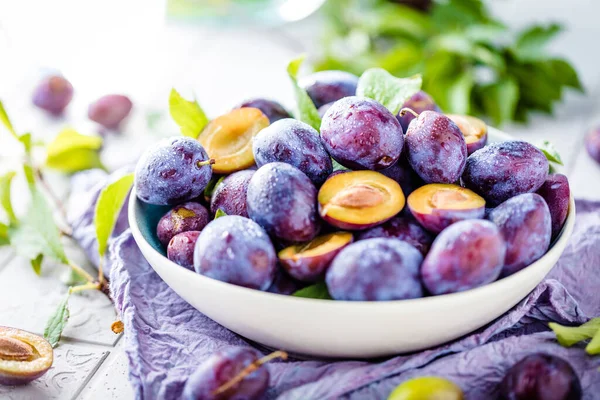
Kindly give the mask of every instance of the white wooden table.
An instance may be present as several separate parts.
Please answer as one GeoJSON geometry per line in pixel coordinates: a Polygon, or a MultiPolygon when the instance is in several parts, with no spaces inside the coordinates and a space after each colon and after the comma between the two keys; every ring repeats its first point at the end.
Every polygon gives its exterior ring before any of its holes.
{"type": "MultiPolygon", "coordinates": [[[[267,96],[292,105],[292,94],[285,71],[286,62],[299,53],[317,49],[317,22],[314,18],[280,29],[251,30],[235,29],[220,31],[210,27],[176,26],[162,23],[161,2],[144,2],[140,0],[98,2],[95,8],[87,2],[60,0],[72,10],[96,18],[72,19],[73,15],[56,12],[57,3],[24,0],[15,5],[0,2],[0,94],[19,132],[31,131],[41,138],[49,138],[68,123],[50,119],[30,105],[31,86],[47,69],[58,68],[73,82],[76,94],[67,114],[67,122],[84,133],[96,129],[85,117],[87,104],[96,97],[109,92],[124,92],[134,99],[135,109],[123,137],[108,137],[103,157],[109,167],[115,168],[134,158],[151,142],[178,131],[165,113],[169,89],[174,86],[188,93],[193,90],[206,110],[212,115],[223,112],[246,97],[267,96]],[[162,113],[157,125],[149,130],[147,114],[162,113]],[[64,31],[53,32],[55,26],[63,26],[64,31]]],[[[536,116],[528,127],[517,125],[505,127],[506,132],[530,141],[551,139],[562,154],[574,193],[579,198],[600,199],[600,167],[589,158],[582,147],[584,133],[600,119],[600,62],[596,43],[600,30],[595,20],[600,7],[591,0],[573,0],[567,8],[561,0],[545,1],[542,9],[536,0],[507,0],[494,3],[494,9],[516,27],[533,20],[546,21],[561,19],[571,28],[556,42],[553,50],[570,58],[577,66],[587,90],[586,96],[569,94],[554,117],[536,116]]],[[[112,305],[102,294],[89,292],[71,299],[71,319],[60,345],[55,351],[55,362],[48,374],[27,386],[16,388],[0,388],[0,399],[131,399],[133,394],[127,379],[127,360],[117,337],[109,329],[116,316],[112,305]]],[[[61,281],[67,271],[60,265],[44,263],[42,278],[35,276],[27,262],[5,248],[0,250],[0,324],[42,333],[45,322],[67,288],[61,281]]],[[[0,173],[18,164],[18,146],[0,129],[0,173]]],[[[60,176],[50,175],[55,189],[65,197],[69,186],[60,176]]],[[[75,245],[67,244],[69,255],[85,264],[85,259],[75,245]]],[[[23,211],[26,204],[19,202],[18,210],[23,211]]]]}

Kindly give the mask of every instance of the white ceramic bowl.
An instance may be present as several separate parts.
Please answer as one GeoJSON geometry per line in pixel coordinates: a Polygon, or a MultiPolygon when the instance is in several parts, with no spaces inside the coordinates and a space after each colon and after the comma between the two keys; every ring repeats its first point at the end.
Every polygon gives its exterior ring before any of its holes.
{"type": "MultiPolygon", "coordinates": [[[[249,339],[270,347],[312,356],[346,358],[366,358],[398,354],[429,348],[460,337],[473,331],[496,319],[515,305],[537,286],[553,267],[566,247],[575,222],[575,204],[571,197],[569,214],[562,233],[547,253],[541,259],[519,272],[485,286],[459,293],[408,300],[381,302],[354,302],[308,299],[269,293],[245,288],[207,278],[177,265],[164,256],[154,234],[156,223],[163,210],[156,211],[149,217],[148,207],[138,200],[133,194],[129,204],[129,221],[133,235],[144,256],[159,275],[175,292],[201,312],[227,328],[249,339]]],[[[489,134],[490,142],[510,140],[511,137],[490,127],[489,134]]]]}

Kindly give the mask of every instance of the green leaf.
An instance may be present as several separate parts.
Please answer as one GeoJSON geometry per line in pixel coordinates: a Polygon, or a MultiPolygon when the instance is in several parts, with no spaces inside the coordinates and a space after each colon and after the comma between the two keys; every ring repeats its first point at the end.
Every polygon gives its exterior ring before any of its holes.
{"type": "Polygon", "coordinates": [[[41,275],[41,268],[44,256],[42,255],[44,254],[39,254],[37,257],[31,260],[31,265],[36,275],[39,276],[41,275]]]}
{"type": "Polygon", "coordinates": [[[349,169],[345,167],[332,158],[333,172],[340,171],[348,171],[349,169]]]}
{"type": "Polygon", "coordinates": [[[305,90],[298,85],[298,72],[305,58],[305,54],[289,62],[287,69],[288,74],[292,82],[296,100],[296,118],[305,123],[311,126],[318,131],[320,131],[321,119],[317,109],[305,90]]]}
{"type": "Polygon", "coordinates": [[[95,208],[94,223],[96,230],[96,235],[98,243],[98,251],[101,258],[104,256],[107,248],[108,242],[126,198],[133,184],[135,174],[131,173],[124,176],[108,185],[101,191],[95,208]]]}
{"type": "Polygon", "coordinates": [[[414,94],[420,90],[422,83],[422,77],[418,75],[408,78],[396,78],[382,68],[372,68],[364,72],[359,80],[357,88],[357,96],[362,96],[372,98],[380,103],[390,110],[395,116],[398,112],[406,100],[407,100],[414,94]]]}
{"type": "Polygon", "coordinates": [[[180,128],[183,135],[188,137],[197,138],[206,125],[208,124],[209,120],[205,113],[196,100],[189,101],[184,98],[174,89],[172,89],[169,98],[169,107],[170,115],[180,128]]]}
{"type": "Polygon", "coordinates": [[[50,343],[53,348],[59,343],[62,333],[68,321],[70,315],[68,305],[70,294],[70,289],[65,296],[47,322],[46,326],[44,330],[44,338],[50,343]]]}
{"type": "Polygon", "coordinates": [[[484,110],[486,114],[490,116],[496,125],[500,125],[505,122],[513,119],[519,97],[519,87],[513,78],[506,78],[493,84],[486,86],[481,89],[481,96],[484,110]]]}
{"type": "Polygon", "coordinates": [[[59,133],[47,147],[47,153],[46,166],[53,169],[68,173],[72,173],[83,170],[95,168],[104,168],[100,160],[99,150],[101,149],[103,141],[101,137],[84,135],[79,133],[71,128],[66,128],[59,133]]]}
{"type": "Polygon", "coordinates": [[[519,36],[516,43],[512,49],[512,51],[516,58],[522,61],[531,61],[542,60],[546,58],[544,49],[545,50],[546,45],[563,29],[559,24],[552,24],[548,26],[543,26],[537,25],[529,28],[522,32],[519,36]]]}
{"type": "Polygon", "coordinates": [[[324,299],[331,300],[332,298],[328,291],[326,284],[323,282],[318,283],[314,284],[299,290],[294,293],[293,292],[293,296],[307,298],[320,299],[324,299]]]}
{"type": "Polygon", "coordinates": [[[560,156],[560,155],[554,146],[550,141],[546,140],[542,142],[537,146],[541,151],[542,151],[548,160],[549,161],[560,165],[564,165],[560,156]]]}
{"type": "Polygon", "coordinates": [[[370,7],[366,8],[356,15],[357,19],[356,25],[370,34],[381,35],[398,35],[407,36],[418,39],[426,39],[431,33],[431,21],[427,15],[408,6],[390,3],[384,3],[377,7],[370,7]]]}
{"type": "Polygon", "coordinates": [[[0,246],[2,246],[10,244],[9,240],[8,231],[9,227],[6,224],[0,223],[0,246]]]}
{"type": "Polygon", "coordinates": [[[30,133],[26,133],[18,137],[18,139],[23,145],[28,156],[31,152],[32,146],[32,140],[31,135],[30,133]]]}
{"type": "Polygon", "coordinates": [[[23,171],[30,190],[32,193],[36,190],[35,183],[35,173],[31,165],[26,163],[24,164],[23,165],[23,171]]]}
{"type": "Polygon", "coordinates": [[[215,218],[213,219],[221,218],[219,217],[227,216],[227,215],[223,210],[219,208],[216,212],[215,214],[215,218]]]}
{"type": "Polygon", "coordinates": [[[592,355],[596,355],[600,354],[600,327],[596,332],[594,336],[585,349],[588,354],[592,355]]]}
{"type": "Polygon", "coordinates": [[[17,222],[17,218],[15,214],[12,206],[11,197],[11,186],[12,180],[15,176],[15,172],[10,172],[0,177],[0,204],[6,213],[9,219],[9,223],[14,226],[17,222]]]}
{"type": "Polygon", "coordinates": [[[569,327],[554,323],[549,323],[549,327],[553,330],[556,335],[558,342],[565,347],[569,347],[582,341],[592,338],[600,329],[600,318],[594,318],[578,327],[569,327]]]}
{"type": "Polygon", "coordinates": [[[12,124],[4,107],[2,101],[0,101],[0,121],[13,136],[18,139],[18,136],[12,124]]]}
{"type": "Polygon", "coordinates": [[[225,177],[223,176],[219,177],[213,176],[206,187],[203,194],[206,200],[209,201],[217,187],[217,186],[221,184],[225,177]]]}
{"type": "Polygon", "coordinates": [[[446,91],[446,95],[443,108],[445,111],[457,114],[470,114],[470,104],[471,94],[474,84],[474,78],[470,70],[464,71],[448,82],[450,83],[445,87],[446,91]]]}
{"type": "Polygon", "coordinates": [[[31,203],[28,212],[20,221],[18,226],[9,228],[9,234],[11,245],[14,246],[18,254],[31,260],[36,258],[41,254],[52,258],[62,263],[67,264],[68,260],[61,242],[59,230],[54,221],[52,211],[42,193],[33,186],[31,203]]]}
{"type": "Polygon", "coordinates": [[[576,71],[567,61],[560,59],[551,59],[553,60],[548,60],[545,64],[551,71],[557,82],[559,82],[564,85],[578,90],[583,92],[584,89],[576,71]]]}

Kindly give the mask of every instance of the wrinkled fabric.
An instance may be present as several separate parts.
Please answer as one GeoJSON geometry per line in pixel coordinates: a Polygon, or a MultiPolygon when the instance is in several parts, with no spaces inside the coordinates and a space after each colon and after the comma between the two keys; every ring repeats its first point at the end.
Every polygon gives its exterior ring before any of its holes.
{"type": "MultiPolygon", "coordinates": [[[[600,399],[600,357],[588,357],[581,344],[568,349],[560,346],[547,326],[549,321],[570,325],[580,324],[600,314],[600,203],[578,201],[576,226],[570,243],[558,263],[544,281],[513,309],[492,323],[468,336],[430,350],[376,361],[347,361],[297,360],[270,362],[271,381],[267,399],[301,400],[320,399],[386,399],[394,387],[406,380],[417,376],[434,375],[445,377],[457,383],[464,390],[467,400],[494,399],[497,395],[497,386],[507,369],[528,354],[542,352],[556,355],[568,360],[577,372],[584,390],[584,400],[600,399]]],[[[167,286],[145,260],[136,245],[128,229],[112,239],[107,264],[110,270],[111,292],[117,309],[126,328],[124,335],[125,349],[129,362],[129,378],[138,399],[178,399],[187,378],[199,364],[217,350],[231,346],[254,346],[254,344],[226,329],[194,309],[167,286]]],[[[94,246],[89,216],[84,211],[75,227],[75,236],[85,248],[94,246]]],[[[93,209],[94,196],[90,196],[89,208],[93,209]]],[[[126,218],[125,210],[120,217],[126,218]]]]}

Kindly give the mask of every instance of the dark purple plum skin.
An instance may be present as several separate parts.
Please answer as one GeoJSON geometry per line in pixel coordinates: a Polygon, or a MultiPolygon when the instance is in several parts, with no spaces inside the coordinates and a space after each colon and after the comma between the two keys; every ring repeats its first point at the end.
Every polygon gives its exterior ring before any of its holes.
{"type": "Polygon", "coordinates": [[[34,90],[32,101],[34,105],[54,115],[60,115],[69,104],[73,96],[73,87],[67,79],[61,76],[49,76],[41,81],[34,90]]]}
{"type": "Polygon", "coordinates": [[[499,386],[500,400],[580,400],[583,394],[580,381],[572,366],[566,361],[559,357],[541,353],[536,353],[527,356],[510,368],[499,386]]]}
{"type": "Polygon", "coordinates": [[[537,193],[544,198],[549,208],[552,222],[552,237],[554,238],[558,236],[567,218],[570,200],[570,189],[568,180],[566,176],[562,174],[549,174],[543,185],[538,189],[537,193]]]}
{"type": "Polygon", "coordinates": [[[364,231],[358,234],[357,240],[362,240],[374,238],[395,238],[406,242],[413,246],[420,251],[423,256],[427,254],[433,241],[432,235],[430,234],[416,222],[406,217],[398,216],[391,219],[383,224],[364,231]]]}
{"type": "Polygon", "coordinates": [[[402,129],[399,123],[392,113],[379,103],[371,99],[352,96],[338,101],[331,106],[323,118],[321,128],[322,140],[328,153],[338,162],[345,167],[352,169],[360,169],[381,170],[389,167],[396,163],[401,155],[404,143],[404,137],[402,129]]]}
{"type": "Polygon", "coordinates": [[[176,235],[172,238],[167,247],[167,255],[168,259],[185,268],[192,270],[194,270],[193,260],[195,245],[199,235],[200,235],[200,231],[186,231],[188,232],[183,232],[176,235]]]}
{"type": "Polygon", "coordinates": [[[539,189],[544,182],[548,174],[549,166],[548,160],[540,150],[527,142],[519,141],[506,141],[508,142],[495,143],[475,152],[468,157],[462,179],[465,186],[479,194],[491,205],[497,205],[519,194],[534,192],[539,189]]]}
{"type": "Polygon", "coordinates": [[[238,216],[223,216],[212,221],[203,229],[196,243],[194,254],[194,267],[197,273],[218,280],[245,287],[266,291],[273,282],[277,266],[277,258],[274,247],[265,231],[257,224],[250,219],[238,216]]]}
{"type": "Polygon", "coordinates": [[[421,253],[413,246],[401,240],[389,238],[374,238],[356,242],[344,248],[335,258],[326,273],[326,283],[331,295],[335,300],[358,301],[383,301],[408,299],[422,297],[423,292],[419,278],[419,267],[423,260],[421,253]]]}
{"type": "Polygon", "coordinates": [[[162,140],[146,150],[137,163],[135,173],[135,185],[137,197],[147,203],[157,205],[173,205],[199,197],[210,180],[212,173],[212,167],[208,165],[199,166],[198,163],[209,160],[207,153],[197,140],[187,137],[176,136],[162,140]]]}
{"type": "Polygon", "coordinates": [[[423,111],[415,121],[410,124],[405,136],[406,155],[409,162],[414,171],[427,183],[456,183],[463,173],[467,157],[467,147],[463,136],[457,125],[450,119],[442,114],[432,111],[423,111]]]}
{"type": "Polygon", "coordinates": [[[485,220],[466,220],[454,224],[443,230],[433,243],[421,267],[421,279],[428,292],[434,295],[439,295],[464,291],[488,284],[496,280],[501,273],[506,252],[506,244],[499,230],[495,224],[485,220]]]}
{"type": "Polygon", "coordinates": [[[284,272],[283,268],[280,266],[271,285],[267,290],[267,292],[279,294],[284,295],[291,295],[297,291],[308,285],[308,283],[298,281],[294,279],[284,272]]]}
{"type": "MultiPolygon", "coordinates": [[[[425,111],[434,111],[440,113],[442,112],[430,95],[423,91],[419,91],[413,95],[402,105],[401,110],[404,108],[409,108],[419,114],[425,111]]],[[[403,128],[403,132],[407,132],[408,128],[410,124],[416,117],[411,113],[405,113],[404,115],[400,115],[400,111],[397,116],[398,120],[403,128]]]]}
{"type": "Polygon", "coordinates": [[[226,177],[215,189],[211,198],[210,208],[213,215],[220,209],[228,215],[236,215],[248,217],[247,208],[247,191],[250,180],[256,171],[252,170],[242,170],[234,173],[226,177]]]}
{"type": "Polygon", "coordinates": [[[507,249],[502,276],[508,276],[526,267],[543,256],[548,249],[551,239],[551,217],[549,209],[544,199],[536,193],[525,193],[510,199],[496,207],[489,215],[489,219],[498,226],[507,245],[507,249]]]}
{"type": "Polygon", "coordinates": [[[591,158],[595,160],[596,162],[600,164],[600,127],[596,127],[598,128],[593,129],[586,135],[585,140],[585,146],[587,151],[591,158]]]}
{"type": "Polygon", "coordinates": [[[184,387],[182,395],[182,400],[257,400],[262,399],[268,387],[270,376],[268,369],[264,366],[260,367],[246,376],[242,381],[224,393],[217,395],[213,394],[217,389],[228,382],[250,365],[256,362],[262,356],[255,349],[234,347],[216,352],[203,362],[189,378],[184,387]]]}
{"type": "Polygon", "coordinates": [[[392,166],[383,170],[379,171],[384,175],[396,181],[401,187],[405,197],[408,197],[413,191],[426,184],[412,169],[406,160],[401,156],[400,160],[392,166]]]}
{"type": "Polygon", "coordinates": [[[317,72],[307,76],[299,80],[300,87],[304,88],[316,107],[319,108],[327,103],[331,103],[346,97],[355,95],[358,82],[357,76],[347,72],[334,70],[317,72]]]}
{"type": "Polygon", "coordinates": [[[200,231],[209,223],[209,214],[207,210],[202,204],[194,202],[188,202],[175,207],[164,215],[159,221],[157,227],[157,236],[162,245],[166,248],[174,236],[183,232],[194,231],[200,231]]]}
{"type": "Polygon", "coordinates": [[[287,118],[291,118],[291,116],[287,110],[279,103],[273,100],[261,98],[256,98],[245,101],[235,108],[242,108],[246,107],[255,108],[259,109],[269,120],[271,124],[281,119],[287,118]]]}
{"type": "Polygon", "coordinates": [[[88,118],[93,121],[103,126],[108,129],[117,129],[123,120],[128,116],[132,109],[133,105],[132,101],[127,96],[118,94],[112,94],[103,96],[90,105],[88,109],[88,118]]]}
{"type": "Polygon", "coordinates": [[[247,190],[247,204],[249,217],[260,225],[270,235],[287,242],[306,242],[312,240],[318,233],[320,228],[316,208],[317,190],[308,177],[298,169],[286,163],[274,162],[265,165],[259,168],[251,179],[247,190]]]}
{"type": "Polygon", "coordinates": [[[283,162],[291,165],[299,169],[309,177],[315,186],[319,187],[333,171],[331,158],[323,145],[318,131],[307,124],[294,119],[289,118],[280,120],[261,130],[255,137],[253,141],[253,152],[256,164],[260,167],[271,162],[283,162]]]}

